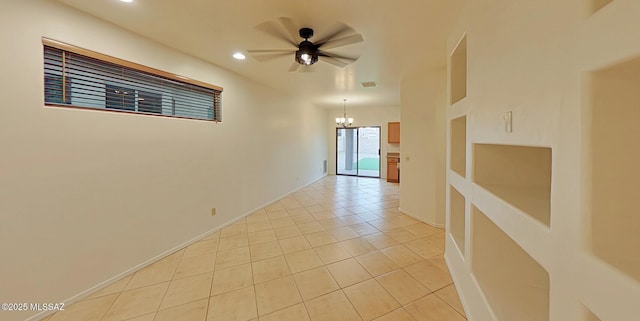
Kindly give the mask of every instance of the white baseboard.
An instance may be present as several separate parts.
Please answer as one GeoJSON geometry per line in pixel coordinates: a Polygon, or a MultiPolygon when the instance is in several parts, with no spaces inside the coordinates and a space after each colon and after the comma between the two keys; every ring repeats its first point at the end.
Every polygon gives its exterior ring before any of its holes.
{"type": "Polygon", "coordinates": [[[434,227],[445,229],[445,225],[440,224],[436,224],[432,222],[427,221],[420,217],[402,208],[399,208],[399,211],[403,214],[407,215],[424,223],[434,227]]]}
{"type": "MultiPolygon", "coordinates": [[[[93,293],[106,287],[129,275],[142,269],[180,250],[220,230],[241,220],[257,211],[274,203],[289,195],[290,195],[326,177],[327,173],[302,186],[296,188],[272,200],[249,211],[206,232],[201,234],[166,251],[146,261],[136,265],[122,272],[117,275],[106,280],[79,293],[63,301],[66,306],[79,301],[93,293]]],[[[55,312],[50,311],[43,311],[24,320],[27,321],[35,321],[47,317],[55,312]]]]}

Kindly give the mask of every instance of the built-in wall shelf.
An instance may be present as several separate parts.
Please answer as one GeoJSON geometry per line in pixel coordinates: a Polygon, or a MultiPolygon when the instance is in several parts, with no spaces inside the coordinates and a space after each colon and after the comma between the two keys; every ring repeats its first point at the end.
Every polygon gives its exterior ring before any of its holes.
{"type": "Polygon", "coordinates": [[[465,116],[470,113],[471,107],[471,106],[468,100],[464,99],[463,99],[452,105],[447,109],[447,119],[453,119],[465,116]]]}
{"type": "Polygon", "coordinates": [[[498,184],[488,184],[477,184],[498,197],[539,221],[549,226],[549,209],[550,207],[549,188],[541,188],[513,186],[498,184]]]}
{"type": "Polygon", "coordinates": [[[586,308],[603,321],[636,321],[638,314],[638,299],[640,296],[640,290],[639,283],[634,281],[626,275],[612,269],[610,265],[585,252],[578,255],[576,262],[579,269],[574,270],[580,275],[580,281],[576,288],[577,296],[582,304],[586,308]],[[603,289],[607,289],[605,293],[603,295],[603,289]]]}
{"type": "Polygon", "coordinates": [[[452,105],[461,100],[467,96],[467,38],[465,34],[459,42],[453,51],[450,57],[450,77],[449,81],[450,95],[449,99],[450,105],[452,105]]]}
{"type": "Polygon", "coordinates": [[[478,185],[537,220],[550,227],[551,216],[550,211],[551,179],[551,165],[552,155],[551,148],[508,145],[484,144],[473,144],[473,181],[478,185]]]}
{"type": "Polygon", "coordinates": [[[456,189],[464,195],[466,195],[466,192],[469,188],[470,184],[465,178],[461,176],[457,173],[453,171],[449,170],[448,172],[448,176],[449,184],[456,188],[456,189]]]}
{"type": "Polygon", "coordinates": [[[598,11],[613,1],[614,0],[588,0],[590,3],[590,5],[592,13],[594,13],[598,11]]]}
{"type": "Polygon", "coordinates": [[[463,177],[466,177],[466,163],[467,155],[466,151],[467,147],[466,133],[467,124],[466,126],[467,118],[468,117],[464,116],[451,120],[450,128],[450,168],[463,177]]]}
{"type": "Polygon", "coordinates": [[[497,321],[542,321],[549,320],[549,274],[545,269],[495,224],[480,210],[472,205],[472,271],[494,314],[497,321]]]}
{"type": "Polygon", "coordinates": [[[466,225],[465,202],[465,197],[458,191],[453,187],[450,186],[449,193],[450,191],[450,213],[449,230],[459,250],[464,256],[465,250],[465,233],[466,225]]]}
{"type": "Polygon", "coordinates": [[[640,90],[640,57],[592,73],[590,78],[591,124],[590,142],[591,170],[590,184],[591,190],[589,199],[591,234],[586,239],[591,240],[591,249],[595,255],[640,283],[640,216],[638,212],[640,205],[640,151],[637,141],[640,136],[640,127],[638,123],[640,116],[640,90]]]}
{"type": "Polygon", "coordinates": [[[471,184],[471,193],[463,194],[471,203],[476,208],[481,211],[531,256],[542,265],[546,268],[550,268],[551,264],[549,264],[553,252],[551,232],[550,228],[490,192],[476,184],[471,184]]]}
{"type": "Polygon", "coordinates": [[[599,318],[588,309],[589,308],[584,307],[584,321],[603,321],[599,318]]]}

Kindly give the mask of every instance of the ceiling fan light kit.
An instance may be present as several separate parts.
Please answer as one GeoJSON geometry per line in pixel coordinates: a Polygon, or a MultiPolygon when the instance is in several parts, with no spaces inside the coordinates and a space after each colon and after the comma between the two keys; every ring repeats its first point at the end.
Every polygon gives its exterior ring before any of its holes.
{"type": "Polygon", "coordinates": [[[313,29],[307,28],[300,28],[299,33],[300,37],[306,39],[298,45],[299,50],[296,51],[295,60],[301,65],[311,65],[315,64],[318,60],[319,52],[318,47],[311,43],[308,39],[312,37],[314,33],[313,29]]]}

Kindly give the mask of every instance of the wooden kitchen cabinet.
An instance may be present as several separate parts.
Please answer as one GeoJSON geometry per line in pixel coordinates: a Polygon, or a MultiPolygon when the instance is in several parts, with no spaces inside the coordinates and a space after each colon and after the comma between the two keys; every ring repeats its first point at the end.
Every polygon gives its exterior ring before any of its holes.
{"type": "Polygon", "coordinates": [[[399,144],[400,142],[400,122],[388,122],[388,143],[393,144],[399,144]]]}
{"type": "Polygon", "coordinates": [[[399,171],[398,167],[399,157],[399,153],[397,156],[393,155],[394,156],[387,156],[387,181],[389,182],[393,182],[398,183],[399,181],[399,171]]]}

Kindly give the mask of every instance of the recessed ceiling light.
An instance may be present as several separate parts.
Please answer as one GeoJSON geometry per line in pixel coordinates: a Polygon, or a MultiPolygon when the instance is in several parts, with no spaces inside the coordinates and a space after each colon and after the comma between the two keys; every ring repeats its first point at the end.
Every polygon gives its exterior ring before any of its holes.
{"type": "Polygon", "coordinates": [[[134,1],[132,0],[119,0],[122,2],[130,3],[134,1]]]}
{"type": "Polygon", "coordinates": [[[238,60],[242,60],[246,59],[246,56],[243,54],[239,52],[237,52],[233,54],[233,58],[237,59],[238,60]]]}

